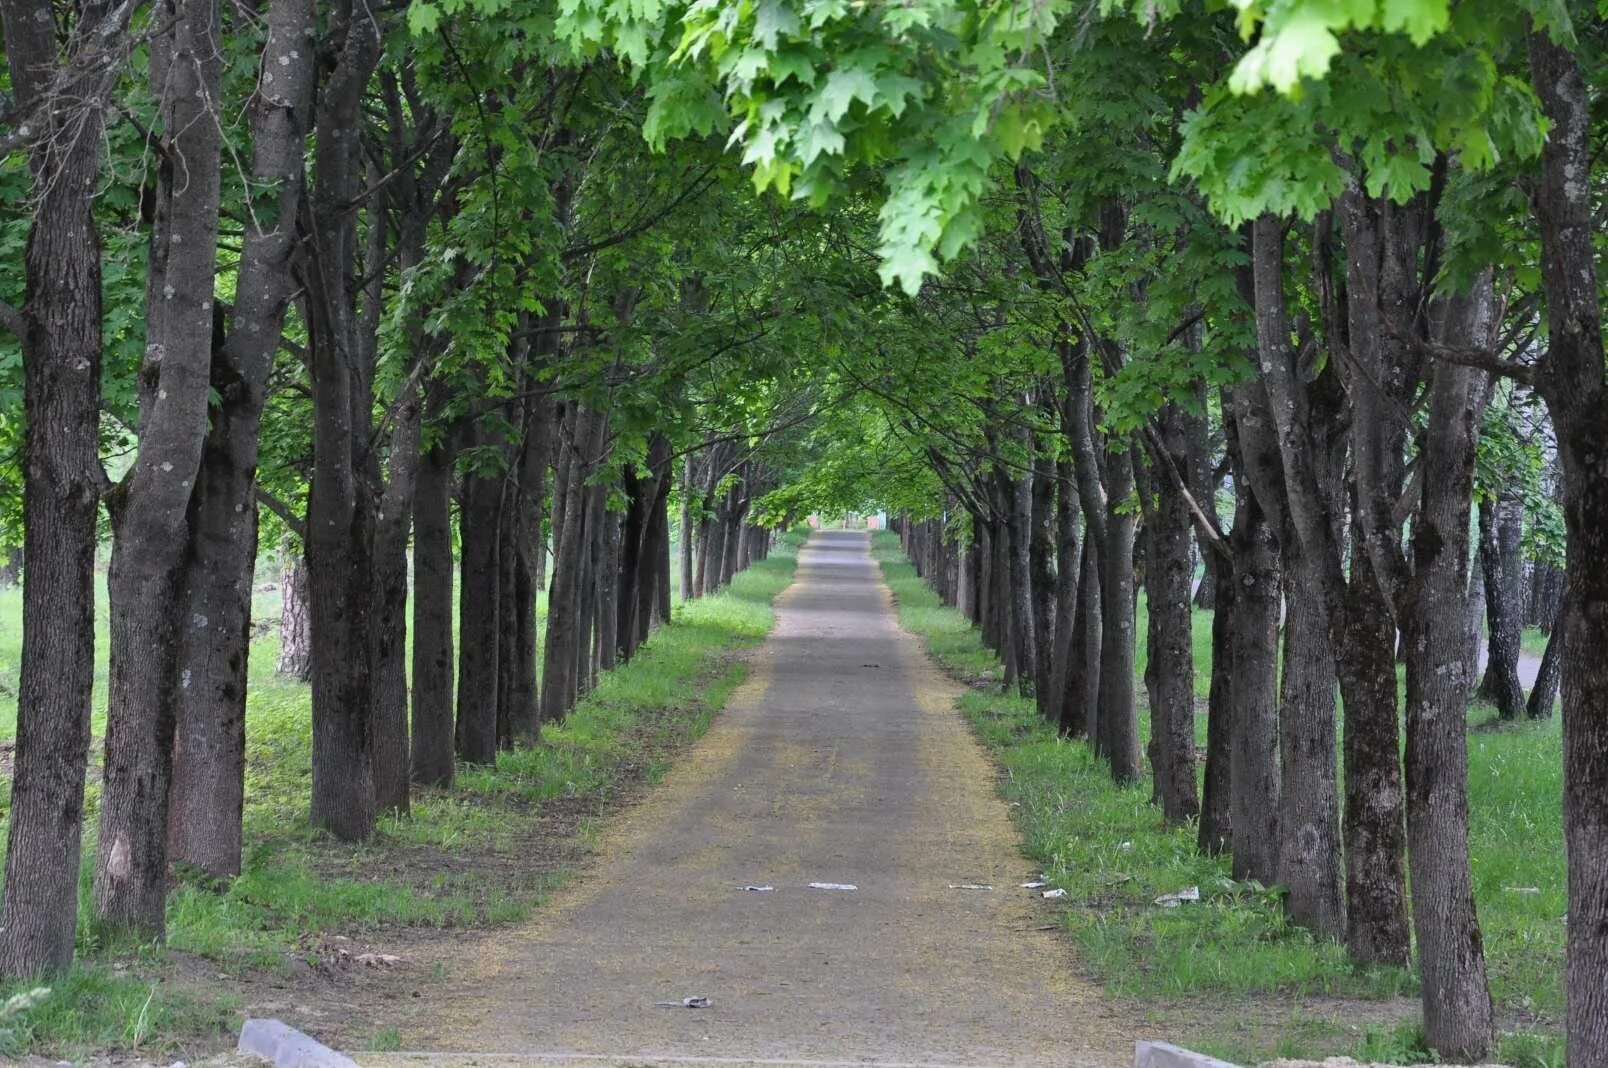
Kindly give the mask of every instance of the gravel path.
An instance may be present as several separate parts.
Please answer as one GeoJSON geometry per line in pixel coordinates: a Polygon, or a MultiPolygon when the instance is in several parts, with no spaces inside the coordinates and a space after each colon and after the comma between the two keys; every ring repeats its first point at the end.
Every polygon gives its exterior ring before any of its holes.
{"type": "Polygon", "coordinates": [[[1056,1065],[1128,1065],[1138,1022],[1077,977],[1065,943],[1052,929],[1054,906],[1018,885],[1033,875],[993,783],[996,772],[954,708],[958,692],[895,622],[890,598],[859,532],[821,532],[802,551],[797,582],[779,601],[777,627],[752,660],[750,675],[711,730],[650,795],[605,831],[600,861],[529,925],[472,941],[446,981],[425,990],[401,1030],[405,1046],[435,1054],[364,1056],[363,1061],[631,1065],[708,1064],[1056,1065]],[[711,999],[708,1008],[664,1007],[693,995],[711,999]],[[811,882],[853,884],[855,890],[811,889],[811,882]]]}

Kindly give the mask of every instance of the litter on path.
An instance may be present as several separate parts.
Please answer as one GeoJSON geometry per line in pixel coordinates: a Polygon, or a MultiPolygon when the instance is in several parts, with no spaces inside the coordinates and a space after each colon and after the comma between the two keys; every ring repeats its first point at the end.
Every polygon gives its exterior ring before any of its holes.
{"type": "Polygon", "coordinates": [[[1046,881],[1038,880],[1021,883],[1020,885],[1022,889],[1042,889],[1048,885],[1046,881]]]}
{"type": "Polygon", "coordinates": [[[995,888],[991,885],[979,884],[949,884],[947,889],[956,890],[979,891],[991,891],[995,888]]]}
{"type": "Polygon", "coordinates": [[[706,996],[690,996],[677,1001],[662,1001],[654,1003],[656,1007],[684,1008],[694,1009],[707,1008],[712,1004],[710,998],[706,996]]]}
{"type": "Polygon", "coordinates": [[[749,892],[774,892],[775,887],[771,885],[746,885],[740,889],[749,892]]]}
{"type": "Polygon", "coordinates": [[[859,888],[854,884],[822,882],[811,882],[808,887],[816,889],[838,891],[855,891],[859,888]]]}
{"type": "Polygon", "coordinates": [[[1201,894],[1198,886],[1189,886],[1174,893],[1161,895],[1155,899],[1155,904],[1164,908],[1178,908],[1182,902],[1197,902],[1201,900],[1201,894]]]}
{"type": "Polygon", "coordinates": [[[1067,896],[1067,890],[1064,888],[1055,888],[1042,891],[1042,897],[1045,899],[1060,899],[1067,896]]]}

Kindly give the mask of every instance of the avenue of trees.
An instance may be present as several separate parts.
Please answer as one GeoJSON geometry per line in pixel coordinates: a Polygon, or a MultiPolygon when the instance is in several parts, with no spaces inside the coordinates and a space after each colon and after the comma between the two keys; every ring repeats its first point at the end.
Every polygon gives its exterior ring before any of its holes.
{"type": "Polygon", "coordinates": [[[1604,240],[1605,9],[1587,0],[1026,0],[861,4],[840,0],[564,0],[555,6],[440,0],[374,6],[339,0],[2,0],[7,80],[0,84],[0,368],[12,465],[0,512],[21,563],[26,627],[0,938],[0,974],[58,972],[72,961],[90,738],[97,550],[106,562],[111,658],[91,908],[96,924],[160,937],[170,865],[239,871],[250,597],[259,539],[305,556],[315,824],[355,842],[420,785],[449,787],[455,768],[528,743],[671,613],[671,592],[708,593],[770,545],[769,530],[814,509],[888,505],[920,570],[1001,655],[1007,679],[1068,735],[1085,737],[1123,783],[1151,768],[1158,807],[1246,878],[1284,887],[1287,915],[1366,964],[1417,964],[1428,1044],[1452,1060],[1487,1055],[1496,1029],[1469,871],[1466,708],[1478,689],[1509,719],[1562,713],[1569,888],[1567,991],[1570,1065],[1608,1065],[1608,398],[1597,260],[1604,240]],[[1524,623],[1551,631],[1535,686],[1518,677],[1524,623]],[[1194,682],[1210,672],[1203,788],[1198,790],[1194,682]],[[1193,663],[1191,603],[1213,606],[1210,664],[1193,663]],[[1141,751],[1140,692],[1152,727],[1141,751]]]}

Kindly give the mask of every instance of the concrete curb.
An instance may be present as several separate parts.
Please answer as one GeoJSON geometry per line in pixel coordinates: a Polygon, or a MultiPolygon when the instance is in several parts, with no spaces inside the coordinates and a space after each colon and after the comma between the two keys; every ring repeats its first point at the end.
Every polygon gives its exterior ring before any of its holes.
{"type": "Polygon", "coordinates": [[[1134,1068],[1238,1068],[1230,1063],[1163,1042],[1141,1041],[1136,1043],[1134,1068]]]}
{"type": "Polygon", "coordinates": [[[237,1044],[237,1052],[256,1057],[274,1064],[276,1068],[357,1068],[355,1061],[276,1019],[246,1019],[237,1044]]]}

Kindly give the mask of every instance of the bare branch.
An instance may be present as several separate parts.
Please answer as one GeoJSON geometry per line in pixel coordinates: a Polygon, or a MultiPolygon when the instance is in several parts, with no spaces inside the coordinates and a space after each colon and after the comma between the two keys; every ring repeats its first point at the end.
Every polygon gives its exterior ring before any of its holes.
{"type": "Polygon", "coordinates": [[[287,504],[259,485],[255,491],[257,501],[266,507],[283,521],[298,537],[305,540],[306,534],[305,522],[293,512],[287,504]]]}
{"type": "Polygon", "coordinates": [[[1495,351],[1482,348],[1461,347],[1419,338],[1411,341],[1420,353],[1441,361],[1480,369],[1528,385],[1534,385],[1534,368],[1506,360],[1496,355],[1495,351]]]}

